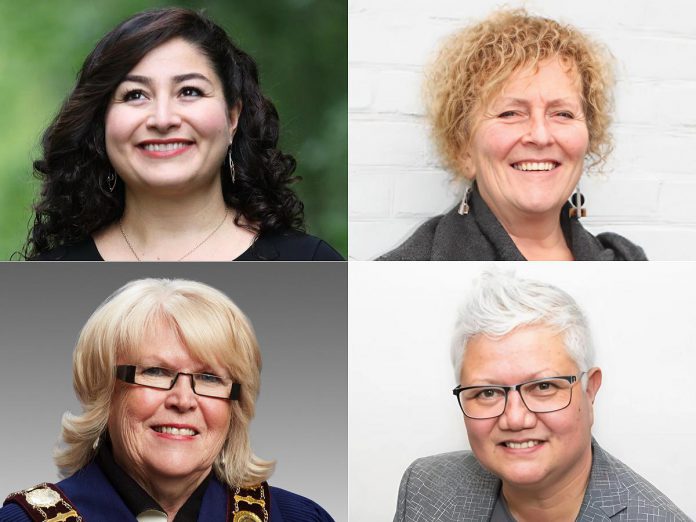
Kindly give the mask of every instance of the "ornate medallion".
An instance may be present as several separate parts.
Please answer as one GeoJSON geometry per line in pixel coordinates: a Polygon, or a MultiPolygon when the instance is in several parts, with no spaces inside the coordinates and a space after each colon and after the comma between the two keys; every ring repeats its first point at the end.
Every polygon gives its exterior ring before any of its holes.
{"type": "Polygon", "coordinates": [[[262,522],[260,518],[254,513],[249,511],[239,511],[234,513],[233,522],[262,522]]]}
{"type": "Polygon", "coordinates": [[[26,492],[24,496],[29,504],[35,507],[48,508],[55,506],[60,502],[61,498],[57,492],[49,488],[41,487],[26,492]]]}

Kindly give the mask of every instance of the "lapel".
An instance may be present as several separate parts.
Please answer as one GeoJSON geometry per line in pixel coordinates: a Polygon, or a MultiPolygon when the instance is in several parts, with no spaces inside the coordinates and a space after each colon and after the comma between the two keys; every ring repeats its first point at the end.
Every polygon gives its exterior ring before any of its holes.
{"type": "Polygon", "coordinates": [[[67,496],[75,505],[82,516],[85,522],[97,521],[102,522],[138,522],[105,477],[95,462],[93,462],[68,478],[57,484],[67,496]]]}
{"type": "MultiPolygon", "coordinates": [[[[583,513],[578,522],[603,521],[608,521],[626,509],[628,505],[628,491],[619,478],[616,470],[604,450],[592,439],[593,459],[590,479],[580,512],[583,513]]],[[[633,520],[629,515],[629,520],[633,520]]]]}
{"type": "Polygon", "coordinates": [[[501,484],[499,479],[481,467],[471,452],[463,460],[464,465],[458,470],[459,476],[453,477],[456,481],[457,486],[450,497],[443,505],[443,512],[447,514],[448,518],[442,520],[481,522],[488,522],[492,514],[501,484]]]}

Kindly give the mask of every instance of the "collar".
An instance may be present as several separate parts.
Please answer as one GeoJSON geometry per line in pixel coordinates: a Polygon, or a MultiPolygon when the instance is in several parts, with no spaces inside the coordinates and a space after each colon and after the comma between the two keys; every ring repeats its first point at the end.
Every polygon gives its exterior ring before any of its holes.
{"type": "MultiPolygon", "coordinates": [[[[469,202],[470,212],[464,216],[458,213],[458,205],[442,217],[437,226],[433,237],[432,260],[483,260],[488,259],[508,261],[527,261],[481,196],[476,183],[473,182],[469,202]]],[[[559,219],[566,242],[576,260],[613,260],[615,255],[612,249],[606,247],[583,227],[577,217],[568,217],[570,205],[567,201],[560,211],[559,219]]]]}
{"type": "MultiPolygon", "coordinates": [[[[117,464],[113,456],[110,442],[106,440],[101,445],[94,460],[109,482],[131,512],[138,518],[139,522],[153,522],[161,519],[161,512],[166,518],[166,513],[162,507],[130,476],[117,464]]],[[[209,483],[211,474],[209,474],[181,507],[173,522],[181,522],[196,521],[199,513],[204,495],[209,483]]]]}

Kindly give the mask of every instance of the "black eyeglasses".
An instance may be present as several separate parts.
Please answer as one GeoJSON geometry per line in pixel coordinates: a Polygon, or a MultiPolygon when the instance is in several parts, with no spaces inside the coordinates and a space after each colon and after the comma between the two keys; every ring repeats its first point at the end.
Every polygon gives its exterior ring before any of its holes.
{"type": "Polygon", "coordinates": [[[239,400],[241,384],[234,382],[230,379],[207,373],[186,373],[166,368],[135,365],[117,365],[116,370],[116,378],[128,383],[171,391],[180,375],[190,376],[191,386],[194,393],[200,396],[233,400],[239,400]]]}
{"type": "Polygon", "coordinates": [[[496,385],[457,387],[453,389],[453,393],[457,398],[458,403],[465,416],[474,419],[486,419],[498,417],[504,413],[506,406],[509,392],[518,391],[524,404],[533,413],[546,413],[561,410],[568,407],[572,399],[572,386],[587,372],[583,372],[578,375],[552,377],[533,380],[511,386],[502,386],[496,385]]]}

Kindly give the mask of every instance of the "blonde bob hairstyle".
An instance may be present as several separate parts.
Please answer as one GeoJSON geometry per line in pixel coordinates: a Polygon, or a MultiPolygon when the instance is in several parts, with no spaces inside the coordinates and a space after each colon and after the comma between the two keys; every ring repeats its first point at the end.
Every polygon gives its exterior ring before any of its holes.
{"type": "Polygon", "coordinates": [[[529,15],[524,9],[498,10],[479,23],[463,28],[446,39],[434,61],[425,72],[424,95],[434,140],[444,163],[457,177],[474,178],[467,161],[472,138],[483,111],[502,90],[505,84],[516,71],[529,68],[536,70],[541,62],[558,57],[571,74],[577,75],[589,139],[586,163],[589,169],[604,165],[613,147],[609,129],[613,108],[614,60],[608,49],[571,26],[562,24],[550,19],[529,15]]]}
{"type": "Polygon", "coordinates": [[[55,460],[62,476],[69,476],[89,463],[95,457],[97,444],[105,434],[115,385],[115,366],[119,358],[132,358],[136,355],[145,338],[158,328],[171,327],[193,358],[225,369],[233,380],[241,384],[240,400],[230,402],[231,410],[229,430],[221,451],[213,465],[216,475],[229,486],[242,486],[256,484],[268,478],[273,471],[274,463],[260,459],[251,452],[248,429],[255,412],[255,401],[259,393],[261,360],[256,336],[249,321],[236,305],[220,291],[201,283],[185,280],[143,279],[130,282],[110,296],[91,316],[81,331],[73,356],[73,386],[84,411],[80,415],[64,414],[62,422],[62,444],[56,451],[55,460]]]}

